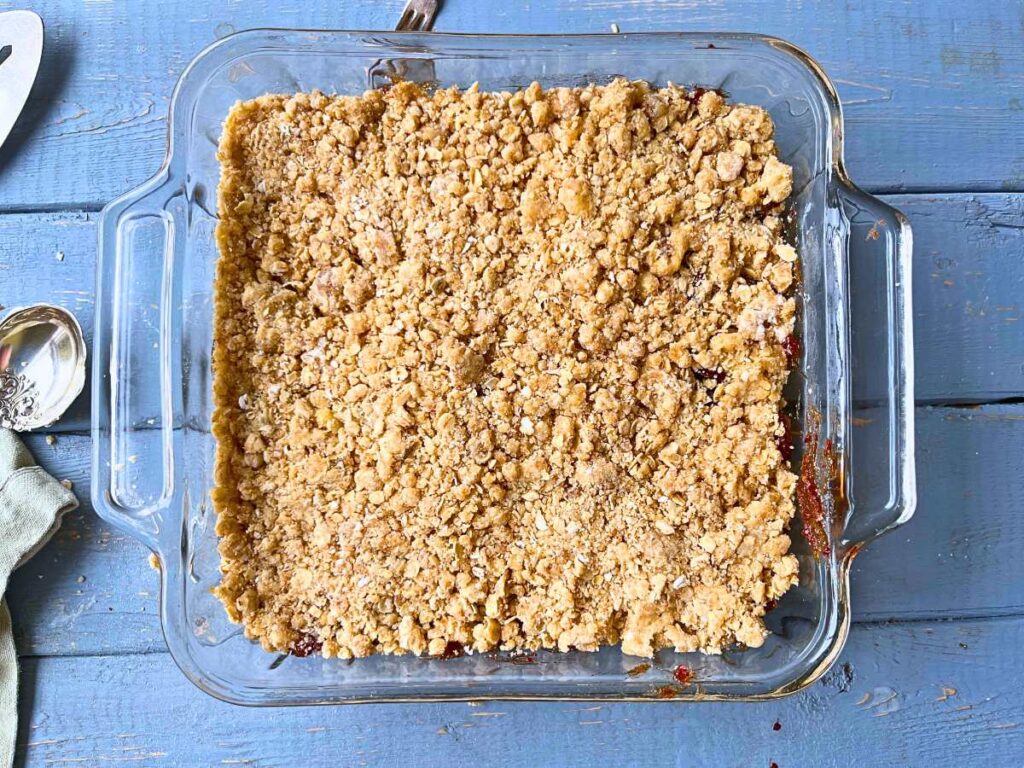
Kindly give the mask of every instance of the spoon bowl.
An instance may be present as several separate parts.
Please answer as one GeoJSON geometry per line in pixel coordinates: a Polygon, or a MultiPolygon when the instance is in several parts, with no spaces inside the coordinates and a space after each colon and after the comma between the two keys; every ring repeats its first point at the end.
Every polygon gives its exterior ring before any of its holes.
{"type": "Polygon", "coordinates": [[[40,304],[13,310],[0,324],[0,426],[19,431],[26,431],[50,425],[59,418],[82,390],[85,379],[86,346],[80,325],[71,312],[56,306],[40,304]]]}

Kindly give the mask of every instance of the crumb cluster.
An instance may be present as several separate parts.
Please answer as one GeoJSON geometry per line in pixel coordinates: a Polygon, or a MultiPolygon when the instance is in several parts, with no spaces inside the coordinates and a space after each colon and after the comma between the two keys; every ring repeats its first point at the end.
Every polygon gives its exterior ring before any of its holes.
{"type": "Polygon", "coordinates": [[[267,649],[359,658],[374,653],[443,654],[447,648],[592,650],[619,642],[626,653],[647,657],[661,647],[716,653],[731,643],[762,644],[765,606],[795,583],[798,568],[787,535],[796,481],[780,451],[782,390],[789,368],[784,343],[793,330],[795,250],[782,237],[782,204],[791,192],[792,170],[777,159],[771,118],[759,107],[727,104],[719,94],[619,80],[608,85],[497,93],[400,85],[358,96],[268,95],[233,107],[221,142],[214,368],[217,508],[223,578],[216,592],[232,618],[267,649]]]}

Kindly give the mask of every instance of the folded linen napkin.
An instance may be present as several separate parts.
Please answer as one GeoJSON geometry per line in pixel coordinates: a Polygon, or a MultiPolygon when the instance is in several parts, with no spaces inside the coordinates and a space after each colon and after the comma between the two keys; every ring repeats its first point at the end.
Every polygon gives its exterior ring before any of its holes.
{"type": "Polygon", "coordinates": [[[3,598],[11,573],[43,547],[60,525],[62,514],[78,506],[75,495],[36,464],[32,456],[13,432],[0,428],[0,768],[9,768],[13,763],[17,729],[17,664],[9,612],[3,598]]]}

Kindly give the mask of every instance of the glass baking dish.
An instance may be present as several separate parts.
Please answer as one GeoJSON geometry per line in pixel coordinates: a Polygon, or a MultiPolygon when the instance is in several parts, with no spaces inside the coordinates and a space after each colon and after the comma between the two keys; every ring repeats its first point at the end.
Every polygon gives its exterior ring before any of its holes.
{"type": "Polygon", "coordinates": [[[800,50],[778,39],[739,34],[644,34],[565,36],[498,36],[255,29],[230,36],[203,51],[185,70],[172,97],[167,159],[155,177],[104,208],[100,225],[93,380],[93,504],[103,518],[137,538],[157,554],[161,568],[161,622],[170,653],[197,686],[222,700],[251,705],[487,698],[676,700],[765,698],[790,693],[816,680],[840,652],[851,620],[848,580],[851,560],[867,541],[909,519],[915,506],[909,225],[899,212],[852,186],[842,165],[843,123],[836,92],[818,65],[800,50]],[[233,102],[271,92],[313,90],[353,94],[385,83],[395,71],[407,77],[492,90],[605,82],[616,76],[721,89],[731,100],[761,105],[772,112],[782,159],[795,168],[792,232],[798,243],[803,278],[799,289],[801,360],[788,391],[808,470],[824,493],[830,552],[814,554],[794,521],[793,548],[801,563],[800,581],[767,616],[773,633],[760,649],[735,649],[717,656],[660,652],[649,666],[611,646],[596,653],[479,654],[457,658],[373,657],[350,662],[268,654],[246,639],[209,591],[219,580],[211,490],[215,444],[210,432],[215,204],[219,170],[216,151],[223,120],[233,102]],[[672,674],[680,664],[693,676],[685,685],[672,674]]]}

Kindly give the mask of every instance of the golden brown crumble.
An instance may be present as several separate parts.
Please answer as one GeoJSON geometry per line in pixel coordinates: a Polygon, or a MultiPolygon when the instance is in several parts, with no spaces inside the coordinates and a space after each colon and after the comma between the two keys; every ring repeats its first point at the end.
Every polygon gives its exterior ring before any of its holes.
{"type": "Polygon", "coordinates": [[[788,552],[795,480],[780,454],[782,387],[789,371],[783,343],[794,327],[794,249],[783,241],[780,204],[791,192],[792,169],[777,160],[771,118],[762,108],[726,104],[721,95],[619,80],[609,85],[496,93],[424,89],[408,83],[358,96],[270,95],[234,106],[223,133],[214,363],[216,466],[222,581],[216,591],[232,619],[267,648],[345,657],[382,653],[440,654],[453,643],[474,649],[592,649],[621,642],[624,653],[647,656],[660,647],[717,652],[730,643],[762,644],[765,606],[795,583],[798,562],[788,552]]]}

